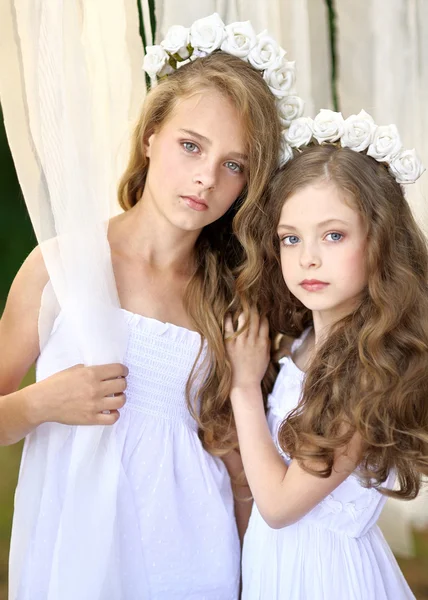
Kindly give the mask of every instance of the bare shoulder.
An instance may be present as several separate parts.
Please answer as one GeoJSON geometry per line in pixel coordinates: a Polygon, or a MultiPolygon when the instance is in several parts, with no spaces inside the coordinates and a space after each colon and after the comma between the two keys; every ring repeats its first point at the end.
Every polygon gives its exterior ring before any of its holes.
{"type": "Polygon", "coordinates": [[[34,310],[37,307],[37,313],[40,307],[40,301],[43,290],[49,280],[49,276],[45,264],[40,247],[36,247],[25,260],[18,272],[11,286],[2,320],[7,319],[18,311],[20,314],[20,318],[25,318],[25,312],[34,310]]]}
{"type": "Polygon", "coordinates": [[[39,354],[38,321],[42,294],[49,278],[40,248],[36,247],[24,262],[17,274],[11,287],[3,314],[0,321],[0,394],[10,393],[16,389],[28,369],[34,362],[39,354]]]}

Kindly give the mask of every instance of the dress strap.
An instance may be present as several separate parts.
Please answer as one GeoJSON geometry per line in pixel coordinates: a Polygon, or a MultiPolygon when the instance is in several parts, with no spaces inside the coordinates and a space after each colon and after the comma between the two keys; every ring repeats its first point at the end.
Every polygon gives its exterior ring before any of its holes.
{"type": "Polygon", "coordinates": [[[292,343],[291,348],[291,355],[293,355],[300,347],[307,337],[311,331],[312,330],[312,326],[310,326],[303,331],[300,337],[295,339],[292,343]]]}

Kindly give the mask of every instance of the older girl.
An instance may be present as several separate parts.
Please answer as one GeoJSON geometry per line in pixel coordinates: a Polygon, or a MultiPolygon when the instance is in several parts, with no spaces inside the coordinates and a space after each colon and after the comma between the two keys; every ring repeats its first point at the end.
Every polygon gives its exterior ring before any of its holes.
{"type": "MultiPolygon", "coordinates": [[[[76,539],[72,531],[58,533],[59,519],[66,492],[65,479],[76,425],[115,425],[115,444],[122,457],[119,489],[110,492],[117,495],[115,538],[104,583],[95,593],[98,599],[237,599],[240,575],[240,549],[230,478],[224,462],[217,455],[228,455],[225,462],[240,471],[228,394],[229,373],[226,369],[221,324],[234,296],[234,270],[242,262],[243,250],[232,230],[233,219],[244,220],[249,207],[256,205],[278,162],[281,130],[275,98],[261,74],[247,62],[221,51],[196,59],[174,72],[149,93],[135,132],[130,162],[119,187],[119,199],[124,212],[109,223],[108,237],[121,308],[130,335],[124,365],[81,366],[64,311],[58,314],[48,341],[40,354],[37,326],[41,297],[49,279],[39,248],[32,253],[15,278],[0,325],[0,345],[5,349],[0,366],[0,444],[13,444],[27,435],[16,502],[33,503],[32,490],[40,490],[47,512],[35,505],[36,527],[28,532],[24,523],[14,524],[12,557],[19,570],[13,600],[59,600],[49,584],[57,534],[69,536],[64,543],[71,557],[91,540],[76,539]],[[42,464],[37,450],[48,446],[51,428],[68,428],[65,444],[48,464],[42,464]],[[17,392],[24,373],[37,360],[37,383],[17,392]]],[[[60,566],[65,577],[58,586],[86,574],[67,572],[67,560],[60,566]]],[[[81,492],[89,505],[96,478],[81,492]]],[[[96,554],[86,567],[88,575],[97,561],[96,554]]]]}

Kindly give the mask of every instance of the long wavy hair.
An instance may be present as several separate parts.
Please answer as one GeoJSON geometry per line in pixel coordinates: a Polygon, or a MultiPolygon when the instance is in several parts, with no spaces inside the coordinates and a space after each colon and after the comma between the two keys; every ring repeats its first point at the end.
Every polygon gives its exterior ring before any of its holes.
{"type": "MultiPolygon", "coordinates": [[[[145,144],[152,133],[161,128],[172,112],[178,101],[201,91],[217,90],[232,102],[240,115],[246,141],[248,157],[248,175],[245,188],[225,215],[202,230],[194,248],[196,269],[185,291],[185,306],[198,332],[207,343],[208,353],[203,364],[198,356],[187,385],[188,406],[199,425],[200,436],[207,450],[215,454],[225,454],[236,445],[236,435],[229,399],[231,371],[223,343],[223,322],[228,311],[239,310],[235,292],[237,271],[246,259],[248,252],[254,252],[250,243],[243,243],[234,232],[236,222],[247,222],[249,227],[255,222],[255,214],[262,211],[263,193],[277,165],[279,153],[281,128],[274,98],[261,74],[241,59],[222,52],[217,52],[187,64],[163,80],[148,93],[133,137],[130,161],[119,186],[119,203],[124,210],[130,209],[141,199],[150,162],[145,155],[145,144]],[[199,410],[195,410],[197,397],[199,410]]],[[[251,285],[240,298],[244,304],[251,304],[251,285]]],[[[246,231],[241,236],[246,237],[246,231]]]]}
{"type": "Polygon", "coordinates": [[[384,494],[406,499],[415,498],[420,488],[422,474],[428,474],[428,256],[426,241],[414,219],[401,187],[383,164],[366,155],[333,145],[309,146],[294,157],[274,179],[270,188],[270,211],[260,222],[258,242],[264,251],[259,255],[265,267],[259,284],[264,292],[264,307],[274,331],[296,337],[309,325],[312,313],[287,290],[282,276],[279,257],[279,242],[276,230],[283,205],[292,194],[309,185],[326,182],[336,185],[362,217],[367,229],[366,254],[368,281],[358,308],[335,324],[311,361],[306,376],[300,403],[282,424],[279,431],[279,444],[310,473],[322,477],[331,476],[336,450],[347,446],[355,433],[362,439],[361,459],[357,472],[364,486],[377,488],[384,494]],[[398,474],[398,489],[391,491],[382,486],[392,469],[398,474]]]}

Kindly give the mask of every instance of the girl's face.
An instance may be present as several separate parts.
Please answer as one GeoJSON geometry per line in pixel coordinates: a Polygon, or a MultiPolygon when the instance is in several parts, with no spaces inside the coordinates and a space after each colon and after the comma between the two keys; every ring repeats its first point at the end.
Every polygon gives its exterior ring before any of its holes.
{"type": "Polygon", "coordinates": [[[247,179],[247,158],[245,154],[245,139],[240,117],[230,100],[215,90],[197,92],[189,98],[179,100],[168,119],[157,132],[151,135],[146,146],[146,153],[149,160],[149,167],[142,201],[149,205],[175,227],[187,231],[199,231],[205,226],[215,221],[225,214],[243,190],[247,179]]]}
{"type": "Polygon", "coordinates": [[[278,226],[278,235],[280,240],[282,273],[287,287],[307,308],[314,312],[318,312],[335,321],[350,313],[357,305],[367,282],[366,262],[365,257],[367,234],[361,215],[345,199],[344,195],[335,185],[325,182],[303,188],[288,198],[282,209],[278,226]]]}

